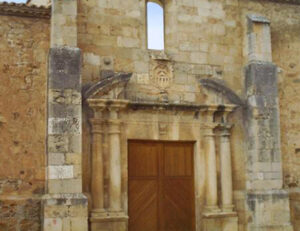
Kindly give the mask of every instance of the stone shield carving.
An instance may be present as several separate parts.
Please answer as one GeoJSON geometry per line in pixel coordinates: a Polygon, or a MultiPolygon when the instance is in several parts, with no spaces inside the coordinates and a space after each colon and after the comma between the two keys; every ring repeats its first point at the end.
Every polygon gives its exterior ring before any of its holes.
{"type": "Polygon", "coordinates": [[[173,82],[174,79],[173,74],[173,67],[171,62],[170,61],[162,60],[154,60],[152,64],[151,71],[150,82],[154,85],[159,88],[164,89],[168,88],[173,82]]]}

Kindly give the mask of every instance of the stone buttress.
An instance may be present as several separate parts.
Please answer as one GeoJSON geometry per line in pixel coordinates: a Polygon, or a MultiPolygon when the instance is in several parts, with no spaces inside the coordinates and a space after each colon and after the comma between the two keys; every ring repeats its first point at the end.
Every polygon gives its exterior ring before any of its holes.
{"type": "Polygon", "coordinates": [[[82,192],[81,154],[82,134],[82,124],[81,113],[82,109],[81,98],[81,76],[80,72],[81,62],[81,53],[77,46],[77,27],[76,23],[77,13],[77,0],[72,0],[65,1],[53,0],[52,5],[51,32],[51,46],[49,54],[48,75],[48,121],[47,144],[47,194],[45,194],[43,201],[43,231],[88,231],[87,215],[88,211],[87,206],[87,199],[82,192]]]}
{"type": "Polygon", "coordinates": [[[251,231],[258,230],[262,231],[273,230],[293,230],[290,221],[289,198],[288,193],[283,189],[282,168],[280,144],[280,129],[277,72],[277,67],[272,62],[270,27],[270,22],[266,19],[260,16],[252,15],[248,15],[248,40],[248,64],[246,67],[246,76],[245,80],[247,107],[245,115],[247,142],[247,155],[246,166],[247,170],[246,193],[246,210],[248,219],[247,230],[251,231]]]}

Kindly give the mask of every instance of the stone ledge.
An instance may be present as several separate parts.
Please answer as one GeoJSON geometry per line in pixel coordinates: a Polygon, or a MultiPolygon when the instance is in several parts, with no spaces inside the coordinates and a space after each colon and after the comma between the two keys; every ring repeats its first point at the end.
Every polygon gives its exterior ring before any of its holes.
{"type": "Polygon", "coordinates": [[[125,215],[119,216],[110,216],[110,215],[106,213],[101,217],[102,216],[96,217],[90,217],[90,219],[89,220],[94,223],[110,222],[115,221],[126,221],[130,218],[129,217],[125,215]]]}
{"type": "Polygon", "coordinates": [[[210,213],[205,213],[204,212],[203,217],[208,219],[210,218],[214,219],[215,218],[220,218],[233,217],[237,217],[237,213],[234,211],[232,212],[226,212],[210,213]]]}
{"type": "Polygon", "coordinates": [[[232,216],[228,216],[210,217],[205,217],[203,218],[202,227],[203,231],[238,231],[238,216],[236,215],[232,216]]]}
{"type": "Polygon", "coordinates": [[[87,202],[87,198],[84,194],[80,193],[66,193],[64,194],[45,194],[42,198],[46,206],[47,205],[62,205],[66,204],[87,205],[88,201],[87,202]]]}

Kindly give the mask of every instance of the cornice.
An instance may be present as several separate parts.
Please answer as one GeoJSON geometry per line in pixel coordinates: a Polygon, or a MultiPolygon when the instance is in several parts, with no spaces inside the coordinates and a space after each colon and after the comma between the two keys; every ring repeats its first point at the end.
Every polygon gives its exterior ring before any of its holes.
{"type": "Polygon", "coordinates": [[[51,16],[51,7],[46,7],[42,6],[38,7],[33,5],[21,4],[13,3],[1,2],[0,5],[0,15],[8,15],[25,17],[44,18],[50,18],[51,16]]]}
{"type": "Polygon", "coordinates": [[[271,2],[280,3],[293,4],[300,5],[300,0],[253,0],[251,1],[264,2],[271,2]]]}

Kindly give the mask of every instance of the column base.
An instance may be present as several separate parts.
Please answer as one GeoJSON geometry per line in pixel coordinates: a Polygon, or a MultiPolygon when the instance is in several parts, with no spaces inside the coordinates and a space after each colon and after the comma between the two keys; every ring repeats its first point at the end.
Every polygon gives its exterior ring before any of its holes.
{"type": "Polygon", "coordinates": [[[107,211],[104,209],[93,209],[90,213],[90,218],[106,217],[107,215],[107,211]]]}
{"type": "Polygon", "coordinates": [[[234,212],[227,213],[221,212],[222,213],[208,214],[203,214],[202,223],[202,230],[205,231],[238,231],[238,218],[236,213],[234,212]]]}
{"type": "Polygon", "coordinates": [[[99,216],[94,216],[90,218],[91,226],[91,231],[127,231],[128,221],[128,216],[123,212],[105,212],[100,215],[101,214],[96,214],[99,216]]]}
{"type": "Polygon", "coordinates": [[[73,231],[72,227],[76,227],[76,230],[81,231],[88,231],[88,202],[86,197],[83,194],[79,193],[77,194],[47,194],[43,196],[42,204],[43,214],[43,231],[73,231]]]}
{"type": "Polygon", "coordinates": [[[222,208],[222,212],[229,213],[229,212],[233,212],[234,208],[234,205],[222,205],[221,210],[222,208]]]}
{"type": "Polygon", "coordinates": [[[217,206],[205,206],[204,210],[204,214],[208,215],[211,214],[217,214],[221,212],[221,209],[217,206]]]}

